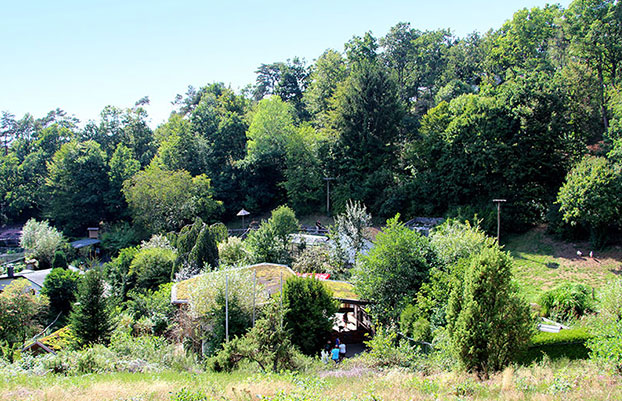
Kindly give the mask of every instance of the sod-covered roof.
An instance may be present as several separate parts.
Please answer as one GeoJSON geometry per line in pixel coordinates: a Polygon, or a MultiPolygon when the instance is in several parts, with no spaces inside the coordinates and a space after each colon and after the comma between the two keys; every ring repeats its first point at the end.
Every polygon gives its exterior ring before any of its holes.
{"type": "MultiPolygon", "coordinates": [[[[240,269],[249,269],[256,272],[257,283],[261,284],[267,291],[271,295],[280,291],[280,281],[282,276],[283,281],[296,274],[287,266],[276,264],[263,263],[244,267],[240,269]]],[[[359,301],[360,297],[355,293],[353,285],[347,282],[331,280],[322,280],[333,293],[334,298],[346,301],[359,301]]],[[[197,276],[192,278],[182,281],[173,286],[171,297],[172,304],[184,304],[189,302],[191,292],[193,287],[201,276],[197,276]]]]}

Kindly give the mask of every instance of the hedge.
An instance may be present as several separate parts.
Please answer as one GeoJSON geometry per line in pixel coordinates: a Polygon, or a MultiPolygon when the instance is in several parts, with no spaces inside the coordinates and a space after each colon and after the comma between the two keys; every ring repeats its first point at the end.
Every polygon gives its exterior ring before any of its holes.
{"type": "Polygon", "coordinates": [[[529,364],[535,361],[540,360],[546,355],[551,359],[567,358],[572,360],[579,359],[587,359],[589,356],[589,350],[586,346],[586,341],[592,337],[585,328],[573,328],[575,329],[562,330],[558,333],[540,332],[533,336],[527,350],[517,356],[517,362],[524,364],[529,364]]]}

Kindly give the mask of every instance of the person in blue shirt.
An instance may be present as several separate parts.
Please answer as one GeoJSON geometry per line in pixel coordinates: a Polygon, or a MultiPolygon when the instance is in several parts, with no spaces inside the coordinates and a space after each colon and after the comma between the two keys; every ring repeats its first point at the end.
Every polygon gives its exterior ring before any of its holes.
{"type": "Polygon", "coordinates": [[[339,363],[340,351],[338,346],[336,346],[332,349],[331,354],[331,358],[336,364],[339,363]]]}

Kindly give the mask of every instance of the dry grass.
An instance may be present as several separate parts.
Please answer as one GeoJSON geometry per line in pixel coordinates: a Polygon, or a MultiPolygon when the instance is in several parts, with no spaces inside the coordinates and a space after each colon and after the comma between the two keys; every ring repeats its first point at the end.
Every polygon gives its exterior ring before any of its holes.
{"type": "Polygon", "coordinates": [[[381,371],[371,371],[367,368],[358,368],[353,364],[325,372],[304,375],[282,374],[253,374],[240,372],[228,375],[211,373],[197,374],[178,373],[142,374],[113,374],[66,377],[49,375],[36,377],[20,376],[0,382],[0,400],[70,400],[74,401],[113,400],[169,400],[171,395],[184,388],[194,391],[200,391],[212,399],[227,400],[251,400],[269,398],[299,400],[517,400],[622,400],[622,378],[604,374],[590,361],[561,361],[553,364],[545,362],[527,367],[509,368],[485,380],[464,373],[448,372],[439,372],[427,374],[400,369],[381,371]]]}

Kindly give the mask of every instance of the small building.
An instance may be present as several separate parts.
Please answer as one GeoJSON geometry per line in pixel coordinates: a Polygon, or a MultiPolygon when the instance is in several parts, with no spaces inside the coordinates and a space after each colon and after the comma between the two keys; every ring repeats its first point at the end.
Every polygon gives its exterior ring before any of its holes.
{"type": "MultiPolygon", "coordinates": [[[[340,307],[336,317],[336,323],[334,329],[335,333],[346,343],[361,342],[365,334],[372,331],[371,322],[364,309],[369,302],[361,299],[356,293],[352,284],[344,281],[332,280],[321,280],[333,293],[334,298],[340,302],[340,307]]],[[[255,271],[257,283],[262,285],[267,292],[271,296],[280,292],[282,277],[283,281],[296,274],[291,268],[285,265],[266,263],[252,265],[239,268],[255,271]]],[[[171,303],[180,307],[189,304],[193,285],[203,274],[174,284],[171,293],[171,303]]],[[[213,273],[204,273],[208,275],[213,273]]]]}

